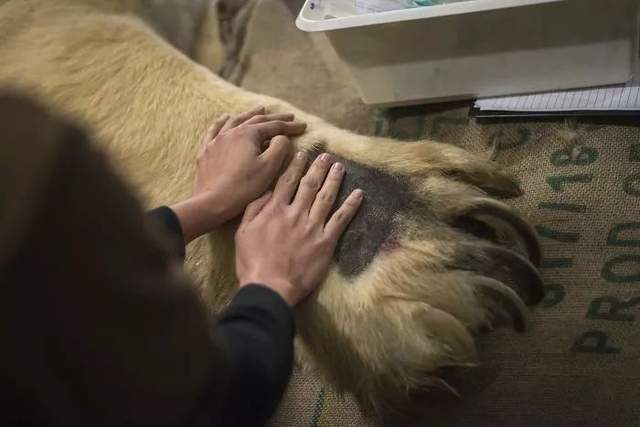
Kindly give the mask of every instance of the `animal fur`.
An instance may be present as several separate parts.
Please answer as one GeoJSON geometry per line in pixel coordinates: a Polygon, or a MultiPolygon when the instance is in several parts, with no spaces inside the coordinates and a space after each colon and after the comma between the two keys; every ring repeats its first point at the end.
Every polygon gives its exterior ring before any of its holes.
{"type": "MultiPolygon", "coordinates": [[[[362,227],[352,226],[342,243],[343,258],[364,252],[359,270],[342,269],[340,257],[317,292],[296,310],[299,360],[304,366],[316,368],[335,389],[354,393],[366,408],[401,407],[412,390],[448,387],[436,374],[441,367],[472,365],[478,360],[472,335],[511,317],[520,330],[524,325],[523,300],[534,303],[541,295],[541,281],[530,261],[507,248],[521,246],[534,264],[540,259],[539,246],[529,226],[516,213],[490,196],[517,196],[519,187],[493,163],[455,147],[430,141],[403,143],[389,139],[361,136],[339,129],[280,100],[252,93],[227,83],[171,46],[143,21],[140,1],[68,0],[10,0],[0,4],[0,85],[21,89],[82,123],[90,130],[149,206],[173,203],[190,195],[194,177],[196,153],[201,136],[214,119],[224,113],[235,114],[261,104],[273,112],[293,112],[309,125],[307,132],[294,141],[295,149],[312,152],[320,147],[348,162],[347,175],[362,174],[366,200],[359,214],[362,227]],[[376,192],[381,180],[399,186],[401,194],[376,192]],[[380,240],[378,247],[364,249],[370,240],[367,231],[380,240]],[[386,220],[375,222],[378,212],[387,205],[398,207],[385,210],[386,220]],[[407,203],[395,203],[402,196],[407,203]]],[[[213,311],[220,311],[236,289],[233,254],[233,225],[228,225],[193,243],[188,250],[187,267],[205,304],[213,311]]]]}

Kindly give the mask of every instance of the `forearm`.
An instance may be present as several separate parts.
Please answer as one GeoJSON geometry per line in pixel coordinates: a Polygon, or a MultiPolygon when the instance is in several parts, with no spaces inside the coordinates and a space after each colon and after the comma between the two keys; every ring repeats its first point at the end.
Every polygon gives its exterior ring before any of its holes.
{"type": "MultiPolygon", "coordinates": [[[[229,382],[223,394],[218,386],[213,388],[214,394],[224,396],[221,405],[221,411],[215,410],[214,418],[218,421],[222,420],[221,425],[261,425],[272,415],[284,392],[290,376],[293,357],[294,322],[292,312],[284,292],[278,289],[272,289],[260,285],[250,284],[242,287],[218,323],[218,334],[222,339],[223,348],[226,350],[225,359],[229,361],[228,376],[229,382]]],[[[188,241],[183,232],[185,224],[174,210],[175,205],[170,208],[163,206],[148,212],[148,217],[162,227],[168,236],[175,244],[176,252],[184,256],[184,244],[188,241]]]]}
{"type": "Polygon", "coordinates": [[[240,290],[219,323],[220,331],[224,340],[231,365],[230,386],[227,392],[227,399],[224,420],[233,425],[259,425],[267,420],[274,412],[284,392],[290,376],[293,358],[294,319],[291,310],[283,299],[275,292],[263,286],[257,285],[249,285],[240,290]]]}
{"type": "Polygon", "coordinates": [[[193,240],[213,230],[232,218],[235,207],[221,200],[217,194],[211,193],[203,193],[169,206],[173,213],[174,212],[180,223],[182,230],[185,244],[189,243],[193,240]]]}
{"type": "Polygon", "coordinates": [[[175,253],[184,259],[185,253],[185,240],[181,224],[179,219],[175,212],[170,207],[162,206],[147,212],[147,219],[154,222],[162,229],[169,240],[175,253]]]}

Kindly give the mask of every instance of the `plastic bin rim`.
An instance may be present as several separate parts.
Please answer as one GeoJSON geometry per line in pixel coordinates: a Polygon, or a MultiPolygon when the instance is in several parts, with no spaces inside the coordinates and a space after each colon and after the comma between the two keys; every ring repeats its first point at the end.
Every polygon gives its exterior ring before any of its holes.
{"type": "Polygon", "coordinates": [[[301,31],[311,32],[330,31],[351,28],[422,19],[479,12],[548,3],[564,1],[569,0],[473,0],[441,5],[397,10],[321,20],[309,19],[303,16],[311,0],[306,0],[296,19],[296,25],[301,31]]]}

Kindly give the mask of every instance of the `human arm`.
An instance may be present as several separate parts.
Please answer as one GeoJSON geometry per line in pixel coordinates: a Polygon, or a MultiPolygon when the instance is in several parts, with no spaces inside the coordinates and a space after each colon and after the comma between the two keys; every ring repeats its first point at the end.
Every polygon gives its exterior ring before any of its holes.
{"type": "Polygon", "coordinates": [[[362,191],[355,191],[329,219],[329,214],[335,201],[345,172],[342,164],[335,163],[330,155],[321,155],[314,161],[306,175],[307,157],[300,152],[292,161],[285,174],[279,178],[273,193],[269,193],[248,206],[237,236],[237,269],[241,288],[220,320],[219,328],[230,365],[230,383],[226,390],[225,411],[217,416],[231,425],[256,425],[262,423],[272,414],[284,391],[290,375],[293,353],[294,322],[290,307],[298,303],[321,282],[328,269],[338,239],[356,212],[362,200],[362,191]]]}
{"type": "MultiPolygon", "coordinates": [[[[211,417],[214,423],[220,425],[259,425],[268,419],[280,400],[290,375],[293,356],[293,340],[295,328],[291,309],[285,301],[275,292],[262,285],[254,284],[242,288],[234,297],[229,306],[216,325],[217,334],[222,344],[220,348],[225,354],[230,381],[228,385],[219,384],[211,391],[221,397],[212,400],[224,400],[216,405],[224,410],[205,411],[207,417],[211,417]],[[220,388],[226,389],[221,393],[220,388]]],[[[146,217],[162,227],[173,246],[175,253],[184,256],[184,239],[177,216],[170,208],[163,206],[148,212],[146,217]]]]}
{"type": "Polygon", "coordinates": [[[293,361],[293,341],[295,329],[292,311],[283,299],[275,292],[262,285],[254,284],[241,288],[218,323],[218,329],[228,362],[229,383],[225,390],[225,397],[222,403],[224,410],[216,416],[219,425],[261,425],[272,415],[281,399],[289,379],[293,361]]]}

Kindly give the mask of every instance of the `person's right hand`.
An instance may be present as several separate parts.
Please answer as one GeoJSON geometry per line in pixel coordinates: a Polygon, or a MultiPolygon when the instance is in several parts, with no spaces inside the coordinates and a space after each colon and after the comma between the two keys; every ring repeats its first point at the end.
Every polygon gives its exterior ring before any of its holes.
{"type": "Polygon", "coordinates": [[[321,283],[327,272],[338,240],[348,224],[356,213],[363,199],[363,192],[359,189],[352,192],[344,202],[327,221],[328,216],[335,201],[345,172],[342,164],[333,162],[330,155],[324,153],[315,160],[302,180],[306,164],[306,154],[298,153],[284,174],[279,179],[274,190],[248,205],[241,224],[236,234],[236,270],[241,287],[252,283],[264,285],[279,293],[290,306],[294,306],[306,297],[321,283]]]}

